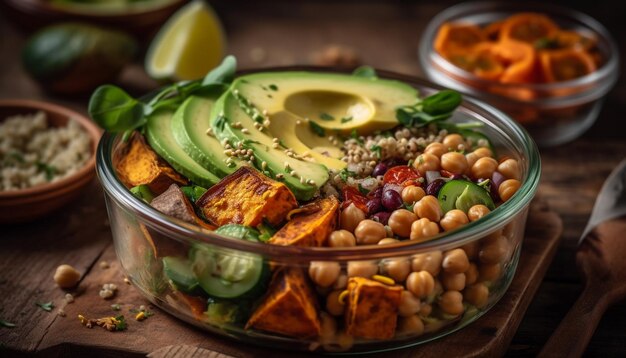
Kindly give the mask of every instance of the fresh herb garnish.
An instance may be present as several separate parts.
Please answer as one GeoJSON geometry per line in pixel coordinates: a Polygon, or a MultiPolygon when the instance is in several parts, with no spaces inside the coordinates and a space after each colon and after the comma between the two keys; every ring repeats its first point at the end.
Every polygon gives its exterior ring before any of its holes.
{"type": "Polygon", "coordinates": [[[361,183],[358,183],[358,189],[361,194],[366,195],[371,191],[363,187],[361,183]]]}
{"type": "Polygon", "coordinates": [[[375,69],[370,66],[360,66],[353,71],[352,75],[354,76],[368,78],[374,79],[378,78],[377,74],[375,70],[375,69]]]}
{"type": "Polygon", "coordinates": [[[194,185],[190,186],[186,186],[180,187],[181,190],[189,200],[193,203],[195,203],[200,197],[206,193],[207,189],[200,186],[197,186],[194,185]]]}
{"type": "Polygon", "coordinates": [[[321,137],[324,137],[325,135],[325,130],[319,125],[313,121],[309,121],[309,125],[312,131],[317,135],[321,137]]]}
{"type": "Polygon", "coordinates": [[[211,95],[220,94],[225,91],[233,80],[237,62],[233,56],[227,56],[221,64],[206,75],[202,80],[186,81],[175,83],[160,90],[155,95],[139,99],[134,98],[120,88],[112,85],[104,85],[97,88],[90,98],[88,109],[89,114],[100,127],[111,132],[120,132],[131,131],[145,125],[147,117],[159,109],[168,108],[177,108],[189,95],[211,95]]]}
{"type": "Polygon", "coordinates": [[[444,90],[423,99],[414,105],[400,107],[396,111],[396,117],[399,122],[405,126],[410,127],[423,127],[432,123],[437,123],[449,118],[460,104],[462,101],[462,97],[458,92],[451,90],[444,90]]]}
{"type": "Polygon", "coordinates": [[[351,171],[346,168],[343,168],[338,174],[342,180],[342,181],[347,182],[347,179],[350,177],[355,177],[356,175],[357,174],[351,171]]]}
{"type": "Polygon", "coordinates": [[[273,84],[271,84],[268,86],[270,90],[274,91],[278,91],[278,89],[277,85],[273,84]]]}
{"type": "Polygon", "coordinates": [[[559,47],[559,43],[557,39],[551,38],[544,38],[546,37],[538,39],[534,43],[534,47],[539,50],[544,49],[556,49],[559,47]]]}
{"type": "Polygon", "coordinates": [[[38,171],[42,171],[46,174],[45,175],[47,181],[51,181],[56,173],[57,173],[57,169],[55,167],[42,162],[36,162],[36,166],[38,170],[38,171]]]}
{"type": "Polygon", "coordinates": [[[382,156],[382,147],[376,144],[375,144],[371,146],[370,149],[372,152],[376,153],[378,159],[379,157],[379,160],[382,156]]]}
{"type": "Polygon", "coordinates": [[[122,331],[126,329],[127,329],[127,324],[123,315],[119,315],[115,317],[114,325],[115,323],[115,330],[118,331],[122,331]]]}
{"type": "Polygon", "coordinates": [[[353,128],[350,135],[351,138],[356,140],[358,143],[362,145],[364,143],[363,141],[356,130],[356,129],[353,128]]]}
{"type": "Polygon", "coordinates": [[[36,305],[40,307],[42,309],[48,312],[53,311],[51,310],[55,307],[54,306],[53,302],[45,302],[47,303],[36,302],[36,305]]]}
{"type": "Polygon", "coordinates": [[[342,124],[345,123],[349,122],[353,120],[353,117],[351,116],[347,117],[343,117],[341,118],[341,122],[342,124]]]}
{"type": "Polygon", "coordinates": [[[0,325],[1,327],[10,328],[16,327],[16,324],[10,322],[2,319],[0,319],[0,325]]]}
{"type": "Polygon", "coordinates": [[[265,243],[269,241],[272,236],[274,235],[277,230],[270,225],[265,218],[264,218],[262,223],[260,224],[256,227],[260,234],[258,238],[259,240],[260,241],[265,243]]]}
{"type": "Polygon", "coordinates": [[[331,121],[335,120],[334,116],[331,115],[327,113],[323,112],[319,114],[320,119],[321,119],[325,121],[331,121]]]}

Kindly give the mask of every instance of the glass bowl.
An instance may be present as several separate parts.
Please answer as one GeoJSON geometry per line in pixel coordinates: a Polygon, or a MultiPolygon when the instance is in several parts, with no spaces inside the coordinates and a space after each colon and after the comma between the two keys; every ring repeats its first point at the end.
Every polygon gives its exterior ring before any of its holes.
{"type": "Polygon", "coordinates": [[[559,145],[575,139],[593,125],[601,109],[604,98],[617,81],[618,75],[619,53],[613,38],[604,26],[589,16],[571,9],[545,4],[498,2],[471,2],[457,5],[449,8],[440,13],[429,22],[421,38],[418,53],[420,64],[427,78],[440,85],[466,93],[499,108],[524,125],[539,146],[545,147],[559,145]],[[597,70],[582,77],[562,82],[530,84],[505,84],[480,78],[454,65],[444,58],[433,48],[434,40],[441,25],[447,22],[460,22],[481,25],[485,25],[522,11],[527,12],[532,11],[546,14],[562,28],[579,31],[593,35],[597,41],[597,46],[603,62],[597,70]]]}
{"type": "MultiPolygon", "coordinates": [[[[488,215],[457,230],[428,241],[416,243],[408,241],[385,245],[374,245],[346,248],[316,248],[272,245],[229,238],[165,215],[133,196],[117,177],[112,164],[112,155],[120,147],[121,135],[105,134],[99,145],[97,159],[97,173],[103,187],[117,255],[126,274],[143,295],[160,308],[181,319],[215,334],[254,344],[283,349],[328,352],[373,352],[412,346],[430,341],[467,326],[494,306],[506,291],[515,273],[521,249],[529,204],[536,193],[540,175],[540,159],[536,145],[524,129],[499,110],[473,99],[465,99],[451,120],[455,122],[481,122],[484,133],[490,137],[499,155],[517,159],[522,173],[522,185],[515,195],[488,215]],[[246,328],[246,320],[239,314],[258,305],[259,298],[234,303],[213,301],[204,297],[186,294],[173,289],[164,273],[163,257],[185,258],[188,252],[200,244],[230,259],[262,259],[268,270],[274,273],[272,285],[293,285],[296,279],[310,288],[299,291],[305,296],[292,295],[286,298],[280,319],[288,324],[300,318],[291,305],[295,302],[312,307],[321,333],[311,337],[292,337],[246,328]],[[415,315],[414,309],[408,318],[398,314],[396,309],[390,315],[374,309],[358,317],[371,321],[361,323],[388,326],[394,333],[386,337],[363,338],[348,335],[344,330],[346,309],[337,309],[340,294],[345,290],[349,275],[356,277],[379,274],[396,278],[396,286],[381,285],[372,292],[362,285],[362,295],[356,300],[355,287],[344,303],[356,309],[368,309],[360,304],[368,302],[368,294],[376,295],[394,288],[393,295],[404,290],[406,277],[413,270],[431,277],[432,292],[417,302],[421,316],[415,315]],[[446,296],[442,284],[448,274],[442,267],[442,259],[453,253],[469,256],[469,266],[463,269],[468,286],[446,296]],[[329,287],[318,287],[308,279],[308,267],[315,261],[338,263],[341,268],[340,276],[329,287]],[[447,300],[464,296],[460,311],[451,315],[443,310],[447,300]]],[[[380,71],[381,77],[401,80],[415,87],[424,95],[432,94],[438,87],[426,81],[380,71]]],[[[359,279],[350,278],[350,284],[359,279]]]]}

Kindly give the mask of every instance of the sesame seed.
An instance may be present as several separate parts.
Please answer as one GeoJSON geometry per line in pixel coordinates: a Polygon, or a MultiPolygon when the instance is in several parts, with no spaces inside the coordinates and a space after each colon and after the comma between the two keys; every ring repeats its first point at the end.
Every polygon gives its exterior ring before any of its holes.
{"type": "Polygon", "coordinates": [[[304,177],[300,177],[300,182],[301,184],[305,184],[306,183],[306,179],[304,177]]]}
{"type": "Polygon", "coordinates": [[[265,108],[262,112],[264,116],[267,116],[268,114],[267,108],[266,110],[265,108]]]}
{"type": "Polygon", "coordinates": [[[263,123],[263,126],[268,127],[270,126],[270,121],[269,119],[265,119],[263,123]]]}
{"type": "Polygon", "coordinates": [[[273,143],[278,143],[279,141],[279,139],[275,137],[272,139],[273,143]]]}
{"type": "Polygon", "coordinates": [[[294,170],[293,169],[290,173],[290,174],[292,177],[296,177],[298,176],[296,171],[294,170]]]}
{"type": "Polygon", "coordinates": [[[208,135],[213,136],[213,132],[212,128],[208,128],[205,133],[208,135]]]}
{"type": "Polygon", "coordinates": [[[279,144],[277,143],[275,143],[271,146],[275,149],[278,149],[279,148],[279,144]]]}
{"type": "Polygon", "coordinates": [[[248,134],[250,133],[248,129],[246,128],[244,128],[240,131],[244,134],[248,134]]]}
{"type": "Polygon", "coordinates": [[[276,179],[283,179],[284,177],[285,176],[281,173],[275,175],[276,179]]]}
{"type": "Polygon", "coordinates": [[[232,156],[233,154],[233,150],[231,149],[227,149],[226,151],[225,149],[223,153],[228,156],[232,156]]]}
{"type": "Polygon", "coordinates": [[[306,182],[311,185],[316,185],[316,182],[312,179],[310,179],[306,182]]]}
{"type": "Polygon", "coordinates": [[[266,170],[267,166],[267,162],[265,161],[264,160],[261,164],[262,169],[265,170],[266,170]]]}
{"type": "Polygon", "coordinates": [[[297,121],[296,119],[296,124],[299,125],[303,124],[302,123],[302,121],[298,119],[297,121]]]}

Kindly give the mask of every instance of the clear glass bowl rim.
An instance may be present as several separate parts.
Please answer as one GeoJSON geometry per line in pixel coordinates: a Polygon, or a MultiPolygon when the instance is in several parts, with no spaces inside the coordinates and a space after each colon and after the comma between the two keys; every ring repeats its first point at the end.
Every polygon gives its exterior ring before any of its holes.
{"type": "MultiPolygon", "coordinates": [[[[506,134],[528,162],[528,171],[518,192],[508,201],[499,206],[493,213],[477,221],[464,225],[461,229],[448,233],[442,233],[432,240],[416,243],[409,240],[387,245],[371,245],[341,248],[282,246],[229,238],[161,213],[133,195],[117,178],[111,160],[111,151],[118,135],[107,132],[103,135],[98,145],[96,164],[96,171],[105,193],[117,204],[137,215],[143,223],[167,235],[171,239],[191,244],[199,242],[236,250],[257,254],[283,262],[288,261],[300,262],[322,260],[342,261],[353,260],[372,260],[398,256],[405,256],[419,253],[456,247],[481,238],[492,231],[502,226],[525,209],[533,198],[538,187],[541,170],[540,156],[535,142],[523,128],[501,111],[485,103],[465,96],[460,107],[471,111],[478,110],[489,114],[492,118],[486,118],[491,122],[501,122],[506,128],[506,134]]],[[[424,79],[377,69],[378,77],[402,81],[410,85],[435,90],[445,89],[424,79]]],[[[241,71],[238,75],[255,72],[299,71],[340,72],[344,71],[312,66],[290,66],[241,71]]]]}
{"type": "Polygon", "coordinates": [[[466,78],[477,84],[486,86],[495,85],[504,89],[525,89],[539,91],[552,91],[571,88],[584,88],[588,85],[595,84],[600,84],[566,96],[547,97],[528,100],[519,100],[501,95],[477,91],[472,86],[459,82],[472,95],[485,99],[490,98],[518,103],[531,104],[556,104],[561,105],[568,101],[596,99],[606,94],[618,80],[619,51],[616,42],[609,32],[601,23],[590,16],[579,11],[552,4],[532,2],[499,2],[486,1],[461,3],[450,7],[439,13],[429,21],[420,39],[418,55],[422,69],[427,75],[429,71],[439,71],[432,68],[431,60],[459,78],[466,78]],[[595,34],[608,45],[608,57],[603,66],[591,73],[582,77],[566,81],[551,83],[525,84],[508,84],[482,79],[469,72],[465,71],[449,62],[433,49],[433,42],[440,25],[452,18],[463,17],[462,15],[486,14],[505,11],[518,12],[538,11],[564,18],[571,19],[581,23],[595,34]]]}

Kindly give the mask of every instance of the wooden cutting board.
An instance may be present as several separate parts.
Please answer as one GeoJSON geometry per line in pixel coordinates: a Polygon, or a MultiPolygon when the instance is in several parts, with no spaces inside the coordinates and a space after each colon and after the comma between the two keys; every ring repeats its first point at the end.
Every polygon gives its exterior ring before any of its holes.
{"type": "MultiPolygon", "coordinates": [[[[180,321],[148,303],[134,287],[125,283],[123,274],[115,256],[113,246],[109,245],[99,260],[109,262],[110,268],[103,268],[97,263],[82,281],[74,303],[64,306],[67,317],[56,317],[48,327],[37,350],[47,356],[81,356],[94,354],[119,357],[128,356],[177,357],[254,357],[258,356],[287,357],[294,356],[294,352],[275,350],[259,347],[211,334],[180,321]],[[120,313],[125,315],[129,323],[126,332],[108,332],[99,327],[88,329],[79,323],[76,315],[81,314],[91,318],[110,316],[113,312],[110,306],[114,302],[122,306],[120,313]],[[114,283],[119,287],[117,296],[112,300],[106,301],[98,296],[99,288],[106,283],[114,283]],[[135,321],[129,310],[143,304],[156,314],[141,322],[135,321]]],[[[464,329],[427,344],[377,355],[377,357],[453,356],[473,357],[478,356],[500,356],[504,354],[554,255],[562,230],[561,219],[537,198],[531,205],[521,256],[517,271],[510,288],[498,304],[482,317],[464,329]]]]}

